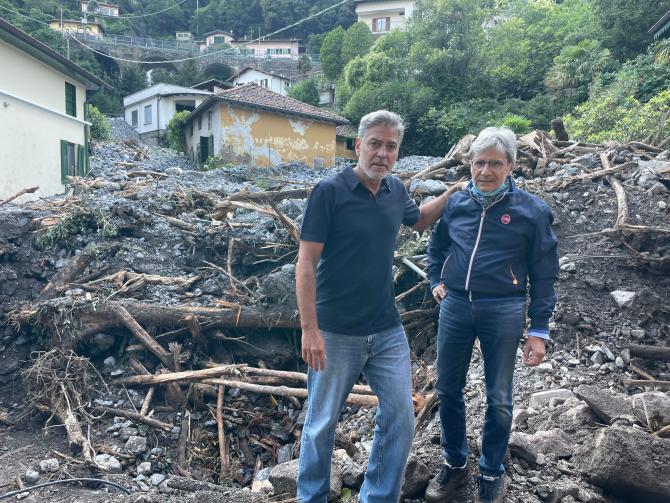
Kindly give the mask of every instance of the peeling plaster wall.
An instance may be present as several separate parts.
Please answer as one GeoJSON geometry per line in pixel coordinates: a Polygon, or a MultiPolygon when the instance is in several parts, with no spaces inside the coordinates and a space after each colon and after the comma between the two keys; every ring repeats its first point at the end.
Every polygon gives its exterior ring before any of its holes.
{"type": "Polygon", "coordinates": [[[265,167],[292,161],[301,161],[312,166],[315,158],[323,159],[324,166],[330,167],[334,164],[336,152],[335,125],[265,111],[248,108],[235,107],[223,102],[218,109],[221,128],[221,135],[216,130],[214,152],[227,162],[252,164],[265,167]]]}

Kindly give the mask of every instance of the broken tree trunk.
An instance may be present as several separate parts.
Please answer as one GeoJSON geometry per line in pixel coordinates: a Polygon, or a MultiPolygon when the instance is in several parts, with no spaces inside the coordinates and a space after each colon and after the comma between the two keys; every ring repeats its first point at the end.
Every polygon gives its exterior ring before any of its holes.
{"type": "Polygon", "coordinates": [[[168,306],[131,301],[129,302],[110,302],[100,307],[95,311],[86,312],[81,314],[82,329],[78,335],[79,342],[98,332],[123,325],[115,313],[113,306],[120,305],[141,325],[171,329],[187,327],[187,318],[191,316],[196,317],[201,325],[206,325],[208,329],[215,328],[264,328],[269,330],[273,328],[300,328],[299,319],[293,311],[280,310],[274,311],[265,311],[253,307],[237,309],[221,309],[205,307],[177,305],[168,306]]]}
{"type": "Polygon", "coordinates": [[[82,275],[84,271],[96,257],[100,250],[94,246],[87,246],[81,254],[70,260],[68,264],[51,279],[38,296],[37,301],[41,301],[53,298],[58,294],[59,289],[63,287],[82,275]]]}
{"type": "Polygon", "coordinates": [[[169,433],[173,430],[173,426],[156,419],[144,416],[141,414],[133,411],[103,406],[96,406],[94,409],[95,411],[108,413],[115,416],[124,417],[142,423],[169,433]]]}
{"type": "Polygon", "coordinates": [[[468,134],[462,138],[459,142],[454,145],[447,154],[444,159],[412,175],[405,183],[408,188],[411,180],[423,178],[432,173],[443,168],[446,168],[462,164],[464,159],[467,154],[469,149],[476,137],[472,134],[468,134]]]}
{"type": "Polygon", "coordinates": [[[660,361],[670,362],[670,347],[665,347],[649,346],[634,344],[630,344],[628,348],[630,352],[631,356],[635,356],[647,359],[659,360],[660,361]]]}
{"type": "Polygon", "coordinates": [[[27,188],[20,191],[13,195],[7,199],[0,201],[0,207],[12,201],[25,194],[32,193],[33,193],[39,189],[39,188],[40,187],[36,186],[35,187],[27,188]]]}
{"type": "Polygon", "coordinates": [[[569,136],[563,122],[562,118],[557,118],[551,121],[551,126],[555,134],[557,140],[562,141],[569,141],[569,136]]]}

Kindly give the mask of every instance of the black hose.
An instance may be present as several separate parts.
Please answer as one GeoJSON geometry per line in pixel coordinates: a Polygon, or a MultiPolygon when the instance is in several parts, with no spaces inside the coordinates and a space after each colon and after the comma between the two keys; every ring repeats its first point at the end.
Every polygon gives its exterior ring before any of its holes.
{"type": "Polygon", "coordinates": [[[121,485],[114,482],[102,479],[90,478],[72,478],[70,479],[65,479],[52,481],[32,486],[19,490],[13,491],[0,495],[0,500],[1,500],[20,494],[32,491],[41,488],[53,485],[74,482],[95,482],[112,486],[123,491],[127,494],[131,494],[131,491],[121,485]]]}

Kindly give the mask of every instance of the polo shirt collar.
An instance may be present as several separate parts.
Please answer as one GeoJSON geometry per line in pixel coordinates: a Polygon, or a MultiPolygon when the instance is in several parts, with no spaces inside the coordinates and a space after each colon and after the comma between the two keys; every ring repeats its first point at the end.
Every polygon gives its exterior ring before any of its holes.
{"type": "MultiPolygon", "coordinates": [[[[350,190],[353,191],[359,184],[362,185],[359,179],[353,171],[353,166],[347,166],[342,172],[345,181],[350,190]]],[[[389,180],[390,175],[383,178],[381,182],[380,190],[383,190],[389,192],[391,191],[389,180]]]]}

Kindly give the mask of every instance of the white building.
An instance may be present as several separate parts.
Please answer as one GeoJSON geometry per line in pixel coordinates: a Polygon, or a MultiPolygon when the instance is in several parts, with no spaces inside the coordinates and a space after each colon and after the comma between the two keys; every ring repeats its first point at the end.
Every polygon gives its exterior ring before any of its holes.
{"type": "Polygon", "coordinates": [[[22,199],[42,197],[64,192],[68,176],[84,176],[88,170],[88,144],[90,123],[86,119],[86,92],[104,87],[111,89],[109,85],[44,44],[0,18],[0,59],[5,69],[0,75],[0,200],[32,186],[40,186],[37,192],[22,199]]]}
{"type": "Polygon", "coordinates": [[[415,1],[411,0],[357,0],[355,11],[358,17],[358,21],[366,23],[374,35],[382,35],[396,28],[405,31],[407,21],[412,15],[415,5],[415,1]]]}
{"type": "Polygon", "coordinates": [[[282,76],[248,67],[247,67],[228,79],[235,86],[241,86],[250,83],[254,83],[262,87],[282,95],[286,96],[289,88],[292,84],[291,80],[282,76]]]}
{"type": "Polygon", "coordinates": [[[161,83],[159,83],[123,98],[125,120],[139,132],[141,140],[148,143],[158,143],[159,138],[163,135],[169,122],[176,113],[184,110],[192,111],[212,93],[208,91],[161,83]]]}
{"type": "Polygon", "coordinates": [[[94,12],[90,12],[88,8],[90,2],[85,0],[81,0],[80,3],[81,12],[84,13],[98,15],[102,16],[117,17],[119,16],[119,6],[115,4],[111,4],[102,2],[98,2],[94,12]]]}

